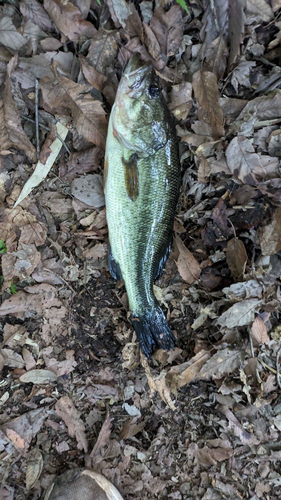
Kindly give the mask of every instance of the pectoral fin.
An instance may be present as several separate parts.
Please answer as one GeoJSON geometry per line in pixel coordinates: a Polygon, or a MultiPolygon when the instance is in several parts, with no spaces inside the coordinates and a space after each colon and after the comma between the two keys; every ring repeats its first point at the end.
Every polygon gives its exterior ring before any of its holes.
{"type": "Polygon", "coordinates": [[[153,270],[153,281],[155,281],[159,278],[160,278],[163,272],[169,255],[171,250],[172,242],[172,233],[168,240],[168,243],[163,245],[162,251],[159,255],[154,265],[153,270]]]}
{"type": "Polygon", "coordinates": [[[124,169],[124,173],[126,189],[129,198],[134,201],[138,198],[139,192],[139,174],[137,162],[138,157],[136,153],[132,153],[128,159],[122,158],[122,162],[124,169]]]}
{"type": "Polygon", "coordinates": [[[109,241],[108,244],[108,265],[110,273],[113,278],[118,281],[122,281],[123,280],[121,270],[119,265],[117,261],[114,259],[109,241]]]}

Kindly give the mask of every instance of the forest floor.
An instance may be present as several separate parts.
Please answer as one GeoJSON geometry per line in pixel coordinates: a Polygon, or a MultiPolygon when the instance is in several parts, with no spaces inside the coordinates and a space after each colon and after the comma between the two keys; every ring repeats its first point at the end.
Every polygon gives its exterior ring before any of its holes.
{"type": "Polygon", "coordinates": [[[280,321],[281,229],[281,0],[192,0],[188,2],[104,0],[14,0],[0,5],[0,269],[2,293],[0,309],[0,448],[1,500],[38,500],[56,475],[76,467],[89,467],[101,472],[118,487],[125,500],[222,500],[226,499],[277,500],[281,498],[281,392],[280,373],[281,325],[280,321]],[[182,174],[181,193],[174,228],[174,244],[163,275],[154,288],[179,344],[171,353],[158,350],[149,361],[141,354],[131,323],[124,283],[114,283],[107,268],[107,232],[102,181],[104,151],[108,118],[122,71],[132,52],[153,63],[169,106],[177,121],[182,174]]]}

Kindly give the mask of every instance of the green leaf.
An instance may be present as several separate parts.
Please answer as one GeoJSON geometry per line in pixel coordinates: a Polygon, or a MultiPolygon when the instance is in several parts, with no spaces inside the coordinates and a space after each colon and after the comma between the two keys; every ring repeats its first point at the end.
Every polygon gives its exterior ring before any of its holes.
{"type": "Polygon", "coordinates": [[[6,253],[7,249],[6,245],[5,244],[4,240],[0,239],[0,254],[2,254],[6,253]]]}
{"type": "Polygon", "coordinates": [[[185,0],[177,0],[177,3],[188,13],[186,14],[190,14],[190,12],[188,8],[185,0]]]}
{"type": "Polygon", "coordinates": [[[14,285],[13,280],[10,287],[10,290],[11,294],[15,294],[17,293],[15,283],[14,285]]]}

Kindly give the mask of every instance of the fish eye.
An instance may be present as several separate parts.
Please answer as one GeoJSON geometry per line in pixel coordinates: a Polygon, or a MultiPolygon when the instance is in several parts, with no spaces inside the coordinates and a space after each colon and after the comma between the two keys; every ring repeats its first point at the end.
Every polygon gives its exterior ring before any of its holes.
{"type": "Polygon", "coordinates": [[[157,84],[151,84],[149,88],[149,93],[150,97],[155,98],[159,97],[160,93],[160,90],[157,84]]]}

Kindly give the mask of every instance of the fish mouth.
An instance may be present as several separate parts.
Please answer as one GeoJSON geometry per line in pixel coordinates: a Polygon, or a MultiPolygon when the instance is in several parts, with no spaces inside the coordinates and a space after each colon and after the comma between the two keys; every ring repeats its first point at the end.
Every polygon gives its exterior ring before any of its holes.
{"type": "Polygon", "coordinates": [[[143,61],[141,58],[140,54],[136,53],[130,59],[126,67],[124,75],[125,75],[129,78],[131,78],[141,76],[145,74],[151,69],[152,69],[152,63],[148,61],[143,61]]]}

